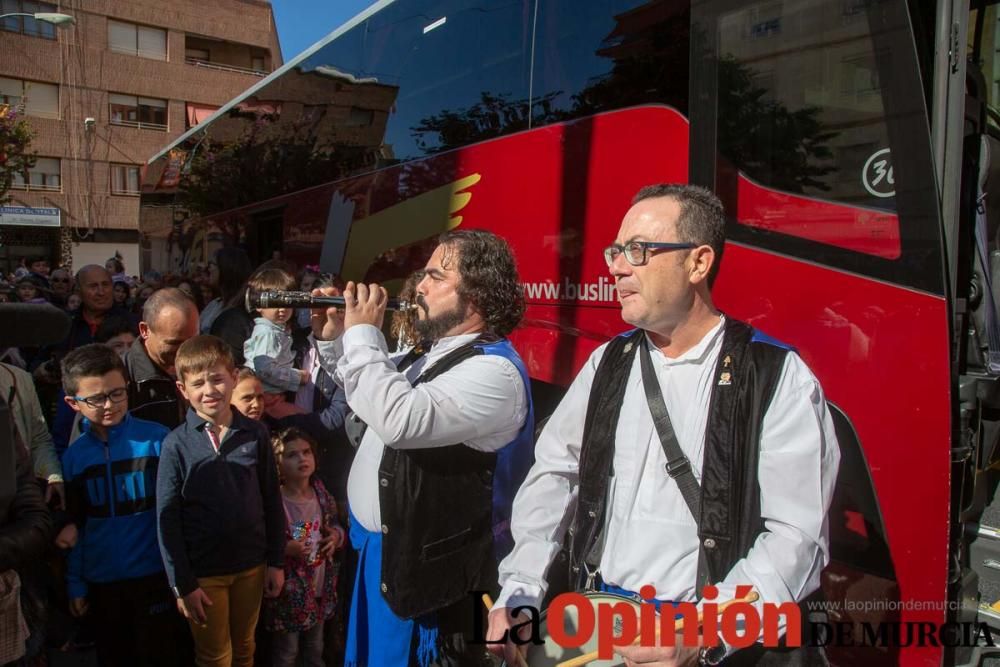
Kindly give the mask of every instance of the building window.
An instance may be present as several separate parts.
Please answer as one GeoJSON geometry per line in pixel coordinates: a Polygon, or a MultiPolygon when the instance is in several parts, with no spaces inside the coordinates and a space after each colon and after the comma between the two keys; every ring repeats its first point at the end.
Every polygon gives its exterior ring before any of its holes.
{"type": "Polygon", "coordinates": [[[110,100],[110,124],[164,131],[168,130],[167,121],[167,100],[141,97],[112,93],[108,96],[110,100]]]}
{"type": "Polygon", "coordinates": [[[59,85],[45,83],[25,81],[18,79],[0,77],[0,104],[16,107],[24,105],[24,112],[28,115],[47,118],[59,119],[59,85]]]}
{"type": "MultiPolygon", "coordinates": [[[[3,30],[48,39],[55,40],[55,28],[53,24],[42,21],[37,21],[29,16],[15,16],[6,18],[0,21],[0,26],[3,30]]],[[[52,4],[27,0],[0,0],[0,14],[21,13],[33,14],[37,12],[58,12],[57,7],[52,4]]]]}
{"type": "Polygon", "coordinates": [[[374,122],[374,111],[370,109],[366,109],[357,107],[351,107],[348,118],[345,124],[346,126],[357,127],[371,126],[374,122]]]}
{"type": "Polygon", "coordinates": [[[161,60],[167,60],[167,35],[166,30],[110,20],[108,20],[108,39],[109,47],[112,51],[147,58],[161,60]]]}
{"type": "Polygon", "coordinates": [[[209,50],[205,49],[191,48],[185,48],[185,56],[186,60],[195,60],[207,62],[211,61],[209,50]]]}
{"type": "Polygon", "coordinates": [[[256,72],[265,72],[265,58],[255,56],[251,58],[252,63],[251,68],[256,72]]]}
{"type": "Polygon", "coordinates": [[[59,158],[37,157],[35,166],[28,170],[27,174],[14,174],[12,188],[21,190],[57,192],[61,191],[61,167],[59,158]]]}
{"type": "Polygon", "coordinates": [[[140,167],[135,165],[115,164],[111,164],[111,193],[117,195],[140,195],[140,167]]]}

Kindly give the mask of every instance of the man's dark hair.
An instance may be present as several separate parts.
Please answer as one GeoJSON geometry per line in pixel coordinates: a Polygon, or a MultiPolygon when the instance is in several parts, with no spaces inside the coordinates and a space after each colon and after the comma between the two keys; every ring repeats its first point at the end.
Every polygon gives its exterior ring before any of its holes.
{"type": "Polygon", "coordinates": [[[155,291],[143,304],[143,320],[151,329],[155,329],[154,325],[159,313],[170,306],[183,311],[193,309],[197,315],[197,308],[195,303],[187,294],[175,287],[166,287],[155,291]]]}
{"type": "MultiPolygon", "coordinates": [[[[524,297],[513,255],[506,241],[492,233],[482,230],[460,230],[448,231],[439,237],[439,243],[457,251],[458,269],[461,279],[458,289],[458,296],[473,304],[484,320],[486,330],[502,337],[507,336],[521,321],[525,308],[524,297]]],[[[450,261],[446,252],[446,261],[450,261]]]]}
{"type": "Polygon", "coordinates": [[[709,287],[713,284],[721,263],[725,240],[725,213],[721,200],[709,190],[700,186],[681,184],[655,184],[642,187],[633,198],[632,206],[646,199],[669,197],[675,200],[680,206],[680,213],[677,223],[678,241],[710,246],[716,255],[708,276],[709,287]]]}
{"type": "Polygon", "coordinates": [[[98,327],[94,336],[95,343],[106,343],[112,338],[123,333],[130,333],[137,337],[139,333],[132,319],[123,315],[113,315],[104,318],[98,327]]]}
{"type": "Polygon", "coordinates": [[[120,371],[123,377],[127,379],[127,373],[123,362],[119,355],[110,347],[103,344],[95,343],[76,348],[64,357],[61,364],[63,388],[67,396],[75,396],[78,390],[80,379],[88,377],[101,377],[112,371],[120,371]]]}

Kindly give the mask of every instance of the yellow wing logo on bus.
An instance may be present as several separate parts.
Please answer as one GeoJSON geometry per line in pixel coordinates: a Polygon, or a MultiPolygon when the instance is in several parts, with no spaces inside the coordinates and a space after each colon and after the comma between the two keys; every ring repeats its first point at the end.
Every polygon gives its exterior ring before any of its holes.
{"type": "Polygon", "coordinates": [[[457,215],[472,199],[472,193],[466,191],[481,180],[481,174],[475,173],[406,200],[353,223],[341,273],[346,280],[357,280],[363,278],[367,269],[376,258],[387,249],[406,245],[428,238],[457,227],[463,222],[463,216],[457,215]]]}

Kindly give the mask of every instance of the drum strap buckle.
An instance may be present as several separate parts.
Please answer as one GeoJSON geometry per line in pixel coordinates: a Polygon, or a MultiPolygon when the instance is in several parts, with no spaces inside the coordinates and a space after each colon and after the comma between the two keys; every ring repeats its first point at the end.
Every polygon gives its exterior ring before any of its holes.
{"type": "Polygon", "coordinates": [[[595,584],[599,571],[599,567],[592,567],[588,562],[583,562],[582,565],[586,575],[584,586],[584,591],[596,591],[595,584]]]}

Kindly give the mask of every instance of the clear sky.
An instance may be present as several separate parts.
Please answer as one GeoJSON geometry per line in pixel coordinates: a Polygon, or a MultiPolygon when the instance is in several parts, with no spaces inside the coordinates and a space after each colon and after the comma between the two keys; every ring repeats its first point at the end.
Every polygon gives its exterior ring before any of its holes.
{"type": "Polygon", "coordinates": [[[374,4],[374,0],[271,0],[284,61],[288,61],[367,7],[374,4]]]}

